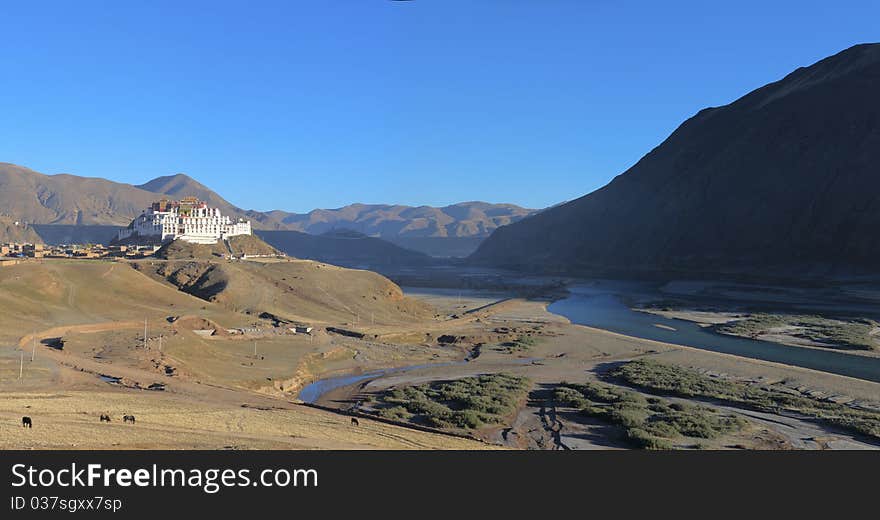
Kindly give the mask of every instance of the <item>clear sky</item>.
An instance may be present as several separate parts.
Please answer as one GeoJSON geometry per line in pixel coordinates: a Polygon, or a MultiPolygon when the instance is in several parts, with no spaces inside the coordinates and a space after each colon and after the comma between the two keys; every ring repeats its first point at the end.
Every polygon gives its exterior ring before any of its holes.
{"type": "Polygon", "coordinates": [[[513,203],[538,208],[575,198],[603,185],[659,143],[685,119],[704,107],[725,104],[753,89],[857,43],[880,40],[880,1],[750,1],[504,0],[351,0],[94,2],[79,0],[54,2],[9,2],[2,5],[0,41],[0,159],[47,173],[70,173],[138,184],[160,175],[186,172],[241,207],[263,210],[280,209],[299,212],[357,202],[441,205],[469,200],[513,203]]]}

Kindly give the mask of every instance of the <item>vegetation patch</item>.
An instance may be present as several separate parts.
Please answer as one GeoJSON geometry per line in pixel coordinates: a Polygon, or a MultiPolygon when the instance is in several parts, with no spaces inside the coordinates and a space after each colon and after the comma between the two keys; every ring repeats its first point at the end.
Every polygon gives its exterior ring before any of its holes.
{"type": "Polygon", "coordinates": [[[804,315],[755,314],[747,318],[713,326],[715,331],[721,333],[754,338],[772,332],[774,328],[790,336],[808,340],[825,346],[842,349],[869,350],[876,349],[878,345],[871,333],[878,325],[875,321],[867,319],[832,319],[819,316],[804,315]]]}
{"type": "Polygon", "coordinates": [[[812,398],[792,394],[757,385],[709,377],[689,369],[647,360],[637,360],[625,364],[615,370],[611,375],[619,378],[632,385],[648,389],[685,397],[707,397],[747,406],[753,409],[773,413],[788,411],[803,414],[852,432],[880,439],[880,413],[858,409],[841,404],[822,401],[812,398]]]}
{"type": "Polygon", "coordinates": [[[747,424],[745,420],[736,416],[722,414],[709,407],[670,402],[659,398],[646,398],[636,392],[602,383],[589,382],[582,384],[562,383],[554,392],[554,399],[562,405],[577,408],[585,415],[598,418],[623,428],[627,440],[636,447],[647,449],[672,449],[675,441],[685,437],[705,439],[712,439],[740,430],[747,424]]]}
{"type": "Polygon", "coordinates": [[[475,429],[488,424],[500,424],[513,414],[524,400],[531,382],[523,377],[500,373],[463,378],[458,380],[395,388],[379,394],[373,398],[373,407],[378,415],[389,419],[405,421],[441,428],[475,429]]]}
{"type": "Polygon", "coordinates": [[[510,354],[528,351],[538,343],[537,338],[529,335],[519,335],[516,339],[502,343],[495,349],[508,354],[510,354]]]}

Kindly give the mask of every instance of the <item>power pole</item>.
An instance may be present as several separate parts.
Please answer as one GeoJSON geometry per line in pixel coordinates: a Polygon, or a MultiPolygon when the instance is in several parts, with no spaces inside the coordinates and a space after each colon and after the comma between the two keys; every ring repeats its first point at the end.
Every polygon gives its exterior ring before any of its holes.
{"type": "Polygon", "coordinates": [[[35,358],[36,339],[36,335],[35,330],[33,334],[33,338],[32,353],[31,362],[33,362],[35,358]]]}
{"type": "Polygon", "coordinates": [[[144,324],[144,348],[146,351],[147,347],[147,320],[145,317],[144,324]]]}
{"type": "Polygon", "coordinates": [[[255,340],[254,342],[254,358],[258,357],[257,356],[257,345],[255,340]]]}
{"type": "Polygon", "coordinates": [[[20,368],[19,380],[21,380],[23,376],[23,351],[21,351],[20,368]]]}

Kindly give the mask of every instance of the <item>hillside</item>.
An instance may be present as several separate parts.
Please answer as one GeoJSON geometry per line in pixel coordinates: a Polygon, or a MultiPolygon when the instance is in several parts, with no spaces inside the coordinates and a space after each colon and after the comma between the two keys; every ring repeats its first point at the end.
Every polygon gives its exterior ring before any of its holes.
{"type": "Polygon", "coordinates": [[[498,227],[515,222],[535,211],[510,204],[493,204],[482,202],[466,202],[443,207],[367,204],[354,204],[336,209],[317,209],[305,214],[294,214],[281,211],[268,212],[270,216],[286,225],[288,229],[314,234],[320,234],[339,228],[351,229],[365,234],[384,238],[397,237],[485,237],[498,227]]]}
{"type": "Polygon", "coordinates": [[[11,242],[18,243],[34,243],[38,244],[44,242],[32,227],[24,224],[10,216],[0,215],[0,243],[7,243],[11,242]]]}
{"type": "Polygon", "coordinates": [[[35,329],[40,330],[55,326],[129,320],[162,319],[169,313],[197,313],[207,318],[234,323],[245,322],[243,318],[234,316],[223,308],[216,308],[146,277],[125,264],[109,262],[59,261],[36,262],[0,269],[0,340],[10,342],[35,329]]]}
{"type": "Polygon", "coordinates": [[[421,237],[400,236],[396,237],[388,237],[386,240],[403,248],[423,253],[436,258],[466,258],[475,251],[485,238],[472,236],[468,237],[421,237]]]}
{"type": "Polygon", "coordinates": [[[339,231],[326,233],[322,235],[314,235],[293,231],[256,231],[256,234],[268,243],[287,254],[298,258],[309,259],[351,267],[365,267],[373,265],[394,266],[404,265],[409,266],[424,265],[431,262],[430,258],[421,253],[402,248],[384,240],[355,233],[339,231]]]}
{"type": "Polygon", "coordinates": [[[231,254],[237,257],[244,255],[251,256],[264,256],[281,255],[279,251],[256,236],[248,235],[229,237],[227,242],[219,241],[214,244],[195,244],[180,240],[176,240],[162,246],[154,255],[157,258],[170,260],[222,258],[231,254]]]}
{"type": "Polygon", "coordinates": [[[226,309],[255,316],[268,315],[291,321],[303,321],[315,323],[352,322],[369,317],[377,323],[402,323],[433,317],[432,309],[420,302],[405,297],[399,287],[386,278],[373,272],[354,270],[306,260],[290,260],[277,262],[224,262],[180,261],[160,263],[150,266],[139,264],[140,269],[153,269],[155,273],[185,292],[222,306],[226,309]]]}
{"type": "Polygon", "coordinates": [[[471,258],[474,263],[546,272],[574,272],[613,271],[623,274],[663,271],[827,276],[859,272],[878,273],[879,242],[873,238],[880,226],[880,111],[880,44],[858,45],[754,91],[727,106],[703,110],[682,124],[673,134],[624,173],[599,190],[496,231],[471,258]]]}

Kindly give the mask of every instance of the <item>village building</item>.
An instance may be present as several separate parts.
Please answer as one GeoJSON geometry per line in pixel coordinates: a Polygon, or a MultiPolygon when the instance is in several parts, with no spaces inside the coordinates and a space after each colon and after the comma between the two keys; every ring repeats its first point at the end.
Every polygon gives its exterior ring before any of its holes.
{"type": "Polygon", "coordinates": [[[122,241],[134,238],[142,238],[164,243],[178,239],[197,244],[213,244],[220,240],[235,236],[252,234],[251,222],[241,219],[233,220],[227,215],[223,216],[218,208],[211,208],[204,202],[194,197],[188,197],[176,202],[164,199],[154,203],[138,217],[126,228],[119,231],[117,240],[122,241]]]}

